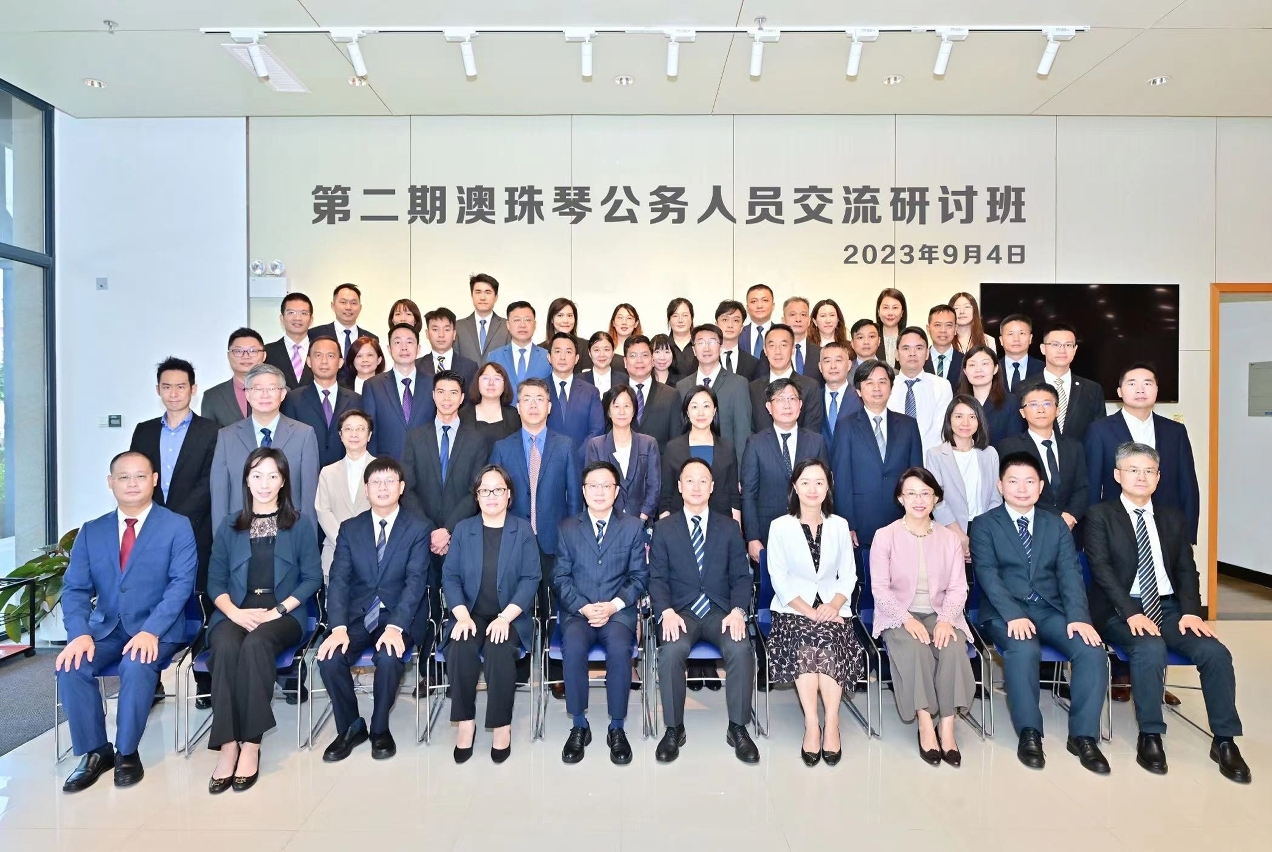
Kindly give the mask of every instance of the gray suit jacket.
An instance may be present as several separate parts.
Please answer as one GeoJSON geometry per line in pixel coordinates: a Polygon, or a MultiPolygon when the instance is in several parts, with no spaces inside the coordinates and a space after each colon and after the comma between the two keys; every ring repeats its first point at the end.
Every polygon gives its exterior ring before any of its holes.
{"type": "MultiPolygon", "coordinates": [[[[243,508],[242,491],[243,469],[249,454],[257,448],[255,421],[249,417],[220,430],[213,458],[211,476],[212,516],[214,528],[218,529],[227,515],[240,512],[243,508]]],[[[276,433],[272,437],[272,446],[282,451],[289,463],[292,504],[317,529],[315,505],[319,466],[317,438],[311,427],[280,414],[276,433]]]]}
{"type": "MultiPolygon", "coordinates": [[[[740,468],[747,439],[752,433],[752,414],[749,382],[742,376],[721,369],[711,388],[715,393],[719,403],[716,416],[721,436],[729,440],[734,446],[740,468]]],[[[696,372],[676,382],[676,386],[681,406],[686,396],[696,387],[697,376],[696,372]]]]}
{"type": "Polygon", "coordinates": [[[489,324],[485,349],[481,349],[477,317],[475,312],[458,320],[457,335],[454,349],[461,356],[470,359],[479,365],[484,364],[490,352],[510,342],[505,319],[493,313],[489,324]]]}
{"type": "MultiPolygon", "coordinates": [[[[215,422],[218,428],[229,426],[244,419],[235,396],[233,386],[233,378],[209,388],[204,392],[200,408],[200,415],[215,422]]],[[[215,529],[220,524],[213,524],[215,529]]]]}
{"type": "MultiPolygon", "coordinates": [[[[950,442],[943,442],[927,450],[925,457],[925,465],[941,485],[944,492],[944,499],[935,508],[934,521],[945,526],[958,521],[963,533],[967,532],[969,521],[969,502],[964,482],[950,442]]],[[[980,477],[979,502],[982,512],[986,512],[1002,503],[1002,496],[996,486],[999,474],[999,458],[996,450],[991,446],[981,450],[975,450],[980,477]]]]}

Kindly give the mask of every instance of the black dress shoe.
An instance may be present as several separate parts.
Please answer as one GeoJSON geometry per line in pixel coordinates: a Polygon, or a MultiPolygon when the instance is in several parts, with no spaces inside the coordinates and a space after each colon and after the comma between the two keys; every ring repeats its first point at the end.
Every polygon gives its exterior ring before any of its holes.
{"type": "Polygon", "coordinates": [[[924,762],[932,766],[939,766],[942,761],[942,753],[940,748],[930,749],[926,749],[922,746],[921,731],[916,730],[919,751],[920,755],[924,762]]]}
{"type": "Polygon", "coordinates": [[[501,764],[509,758],[511,753],[511,744],[510,746],[500,749],[492,746],[490,752],[491,760],[496,764],[501,764]]]}
{"type": "Polygon", "coordinates": [[[1017,755],[1021,763],[1032,769],[1042,769],[1045,765],[1045,755],[1042,744],[1042,733],[1032,728],[1027,728],[1020,731],[1017,755]]]}
{"type": "Polygon", "coordinates": [[[383,760],[391,758],[396,755],[396,744],[390,731],[386,731],[382,733],[370,735],[370,739],[372,748],[372,758],[376,760],[383,760]]]}
{"type": "Polygon", "coordinates": [[[1219,741],[1215,740],[1210,750],[1210,758],[1218,763],[1221,774],[1225,777],[1236,782],[1246,784],[1252,782],[1252,775],[1235,742],[1229,740],[1219,741]]]}
{"type": "Polygon", "coordinates": [[[353,749],[369,739],[369,734],[364,720],[360,718],[353,722],[343,734],[337,736],[324,752],[322,758],[324,762],[338,762],[347,758],[351,753],[353,749]]]}
{"type": "Polygon", "coordinates": [[[195,698],[194,705],[196,709],[203,710],[207,710],[211,708],[211,700],[210,696],[199,696],[195,698]]]}
{"type": "Polygon", "coordinates": [[[563,683],[555,683],[550,686],[550,690],[553,697],[558,700],[564,700],[565,696],[565,688],[563,683]]]}
{"type": "Polygon", "coordinates": [[[822,755],[822,751],[810,752],[806,751],[801,747],[800,753],[803,763],[808,767],[814,767],[821,761],[822,755]]]}
{"type": "Polygon", "coordinates": [[[704,684],[707,689],[711,691],[719,691],[722,687],[722,683],[718,678],[718,674],[712,671],[708,677],[712,679],[705,680],[704,684]]]}
{"type": "Polygon", "coordinates": [[[961,752],[957,749],[953,749],[949,750],[941,749],[941,758],[948,764],[953,767],[957,768],[961,766],[961,752]]]}
{"type": "Polygon", "coordinates": [[[687,739],[684,726],[668,726],[656,749],[655,757],[659,763],[672,763],[679,755],[679,749],[685,745],[687,739]]]}
{"type": "Polygon", "coordinates": [[[607,744],[609,748],[611,762],[617,765],[628,765],[632,759],[632,751],[624,729],[610,728],[607,734],[607,744]]]}
{"type": "Polygon", "coordinates": [[[827,766],[835,766],[839,764],[842,756],[842,747],[841,750],[833,752],[822,750],[821,755],[822,759],[827,766]]]}
{"type": "Polygon", "coordinates": [[[1141,767],[1154,774],[1163,775],[1167,773],[1168,768],[1160,733],[1140,733],[1137,738],[1136,761],[1141,767]]]}
{"type": "Polygon", "coordinates": [[[235,775],[232,780],[232,789],[236,792],[242,792],[247,790],[254,786],[259,778],[259,764],[257,770],[250,776],[243,776],[235,775]]]}
{"type": "Polygon", "coordinates": [[[699,679],[694,679],[696,678],[691,674],[687,682],[687,688],[692,691],[701,691],[703,687],[703,681],[699,679]]]}
{"type": "Polygon", "coordinates": [[[456,746],[453,751],[453,756],[455,764],[461,764],[467,762],[472,756],[474,752],[474,748],[471,744],[470,746],[463,748],[456,746]]]}
{"type": "Polygon", "coordinates": [[[117,754],[115,758],[113,780],[116,787],[127,787],[135,785],[144,778],[144,768],[137,752],[130,755],[117,754]]]}
{"type": "Polygon", "coordinates": [[[757,764],[760,759],[758,748],[749,735],[745,726],[730,723],[726,736],[726,741],[729,746],[734,748],[735,756],[741,761],[748,764],[757,764]]]}
{"type": "Polygon", "coordinates": [[[79,792],[93,785],[100,776],[115,766],[115,758],[113,748],[108,744],[102,748],[83,755],[77,768],[69,775],[64,784],[62,790],[67,793],[79,792]]]}
{"type": "Polygon", "coordinates": [[[562,751],[562,761],[567,764],[577,764],[585,757],[585,747],[591,743],[592,739],[590,727],[582,727],[577,725],[572,727],[562,751]]]}
{"type": "Polygon", "coordinates": [[[1070,753],[1078,756],[1083,767],[1096,774],[1108,774],[1111,770],[1109,763],[1100,750],[1096,739],[1092,737],[1070,737],[1067,741],[1067,749],[1070,753]]]}

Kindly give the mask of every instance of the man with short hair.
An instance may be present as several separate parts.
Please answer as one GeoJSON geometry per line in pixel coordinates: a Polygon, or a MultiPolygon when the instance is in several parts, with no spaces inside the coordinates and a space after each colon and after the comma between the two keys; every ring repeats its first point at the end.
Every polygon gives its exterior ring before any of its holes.
{"type": "Polygon", "coordinates": [[[1082,442],[1091,423],[1106,416],[1103,388],[1095,381],[1077,376],[1069,368],[1078,347],[1076,329],[1067,323],[1056,323],[1045,333],[1041,347],[1046,360],[1041,379],[1055,388],[1059,399],[1056,426],[1061,435],[1082,442]]]}
{"type": "Polygon", "coordinates": [[[265,348],[262,336],[253,329],[242,327],[231,333],[227,343],[227,356],[232,373],[231,378],[210,388],[204,393],[200,409],[202,416],[213,421],[220,429],[243,420],[250,412],[249,402],[245,389],[245,377],[251,369],[264,362],[265,348]]]}
{"type": "Polygon", "coordinates": [[[478,368],[478,363],[459,354],[456,348],[456,319],[454,313],[446,307],[440,307],[425,314],[424,319],[425,329],[430,345],[430,350],[416,361],[418,369],[426,375],[433,375],[444,370],[452,370],[458,374],[464,383],[463,388],[465,392],[474,391],[473,384],[478,368]]]}
{"type": "Polygon", "coordinates": [[[312,428],[318,441],[319,469],[345,458],[345,448],[339,433],[339,419],[346,410],[362,408],[361,395],[338,384],[337,376],[343,364],[338,340],[321,336],[310,343],[306,370],[313,381],[289,391],[280,408],[285,415],[312,428]]]}
{"type": "Polygon", "coordinates": [[[924,331],[915,325],[900,330],[897,343],[897,355],[900,368],[888,402],[889,409],[913,418],[917,421],[922,439],[924,452],[941,444],[945,413],[952,398],[952,388],[947,380],[923,371],[929,351],[928,339],[924,331]]]}
{"type": "Polygon", "coordinates": [[[551,337],[549,357],[552,371],[551,380],[553,399],[548,421],[549,428],[570,438],[581,459],[583,445],[588,439],[601,435],[606,427],[598,389],[588,382],[576,382],[574,370],[578,362],[576,338],[569,333],[557,332],[551,337]]]}
{"type": "Polygon", "coordinates": [[[959,352],[954,345],[957,333],[955,309],[946,304],[940,304],[929,309],[927,331],[930,338],[930,346],[924,370],[946,380],[952,388],[957,388],[962,374],[963,353],[959,352]]]}
{"type": "Polygon", "coordinates": [[[786,299],[783,304],[783,322],[791,331],[794,337],[792,362],[797,373],[806,376],[820,384],[821,378],[818,369],[820,354],[820,346],[808,339],[807,334],[810,324],[810,303],[803,296],[793,296],[786,299]]]}
{"type": "Polygon", "coordinates": [[[515,301],[508,306],[506,327],[510,342],[487,352],[486,361],[497,363],[504,368],[513,385],[513,404],[517,405],[517,394],[521,383],[530,378],[548,380],[551,376],[552,370],[547,351],[533,342],[536,326],[536,313],[534,307],[527,301],[515,301]]]}
{"type": "Polygon", "coordinates": [[[740,302],[732,299],[722,301],[716,309],[716,324],[721,330],[723,337],[721,348],[721,361],[726,371],[736,373],[749,381],[754,380],[759,361],[749,350],[741,346],[740,336],[746,316],[746,307],[740,302]]]}
{"type": "Polygon", "coordinates": [[[815,404],[820,388],[819,383],[796,370],[792,362],[792,349],[795,338],[791,328],[781,323],[771,325],[765,339],[765,359],[760,362],[756,377],[749,385],[753,432],[758,433],[771,428],[773,421],[767,406],[767,391],[772,382],[781,379],[789,379],[794,383],[801,398],[799,425],[811,431],[820,432],[823,424],[823,411],[815,404]]]}
{"type": "Polygon", "coordinates": [[[850,350],[842,344],[832,341],[822,347],[819,363],[819,370],[826,382],[812,404],[820,408],[821,433],[828,452],[833,445],[834,434],[839,425],[862,406],[861,399],[850,384],[850,350]]]}
{"type": "Polygon", "coordinates": [[[877,322],[872,319],[860,319],[853,324],[850,331],[851,346],[856,356],[849,366],[849,376],[854,375],[858,367],[864,362],[879,359],[878,352],[882,345],[882,336],[877,322]]]}
{"type": "Polygon", "coordinates": [[[279,368],[283,373],[289,389],[312,382],[312,375],[307,365],[307,359],[310,343],[309,331],[313,315],[312,302],[305,293],[293,292],[284,296],[280,309],[280,321],[284,334],[282,338],[265,346],[265,361],[279,368]]]}
{"type": "Polygon", "coordinates": [[[1017,313],[1009,315],[1002,320],[999,326],[999,338],[1002,349],[999,373],[1007,392],[1019,394],[1023,390],[1025,381],[1041,375],[1044,362],[1029,355],[1033,337],[1033,326],[1032,319],[1024,314],[1017,313]]]}
{"type": "Polygon", "coordinates": [[[758,361],[763,355],[764,337],[768,330],[775,305],[773,290],[766,284],[758,283],[748,287],[746,297],[747,303],[746,308],[750,321],[743,327],[739,337],[739,344],[742,349],[751,353],[758,361]]]}
{"type": "MultiPolygon", "coordinates": [[[[661,448],[681,433],[681,414],[677,390],[654,380],[652,373],[653,369],[652,352],[649,339],[641,334],[627,339],[623,361],[628,375],[628,384],[636,394],[636,409],[632,424],[634,430],[653,437],[661,448]]],[[[608,411],[609,394],[602,402],[603,409],[608,411]]]]}
{"type": "Polygon", "coordinates": [[[509,332],[504,319],[494,312],[499,290],[499,283],[494,277],[484,273],[476,273],[469,278],[470,291],[474,312],[458,322],[455,349],[459,355],[480,365],[486,361],[488,354],[509,342],[509,332]]]}
{"type": "Polygon", "coordinates": [[[676,387],[681,402],[699,386],[705,386],[714,392],[718,401],[717,417],[721,435],[733,443],[739,465],[746,441],[752,430],[751,402],[748,383],[740,376],[726,372],[719,362],[720,346],[724,336],[716,325],[706,324],[695,327],[692,337],[694,351],[698,361],[698,371],[678,381],[676,387]]]}
{"type": "Polygon", "coordinates": [[[351,283],[343,283],[334,288],[331,306],[335,319],[332,323],[310,328],[309,335],[311,341],[319,337],[329,337],[337,340],[340,345],[342,358],[346,361],[352,360],[348,350],[353,342],[363,335],[378,341],[378,336],[370,330],[356,325],[362,309],[360,288],[351,283]]]}
{"type": "Polygon", "coordinates": [[[364,382],[362,393],[362,409],[371,416],[374,425],[368,449],[375,456],[390,456],[400,461],[408,430],[433,421],[435,413],[432,391],[432,378],[417,369],[418,334],[410,324],[397,324],[389,332],[389,352],[393,368],[364,382]]]}
{"type": "Polygon", "coordinates": [[[1020,435],[1006,437],[995,443],[1000,456],[1020,452],[1030,453],[1038,460],[1045,478],[1037,508],[1059,515],[1077,537],[1081,533],[1075,529],[1089,506],[1086,458],[1082,443],[1060,434],[1055,429],[1058,401],[1057,389],[1047,382],[1028,384],[1021,402],[1021,414],[1027,424],[1027,431],[1020,435]]]}

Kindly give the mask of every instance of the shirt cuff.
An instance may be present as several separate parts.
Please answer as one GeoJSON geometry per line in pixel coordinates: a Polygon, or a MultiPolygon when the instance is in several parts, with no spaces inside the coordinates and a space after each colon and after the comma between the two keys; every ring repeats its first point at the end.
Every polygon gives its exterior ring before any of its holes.
{"type": "Polygon", "coordinates": [[[616,597],[610,602],[616,609],[616,611],[620,611],[626,606],[624,602],[621,598],[616,597]]]}
{"type": "Polygon", "coordinates": [[[392,628],[398,630],[400,634],[403,632],[402,628],[394,624],[389,623],[391,624],[387,624],[385,629],[392,628]]]}

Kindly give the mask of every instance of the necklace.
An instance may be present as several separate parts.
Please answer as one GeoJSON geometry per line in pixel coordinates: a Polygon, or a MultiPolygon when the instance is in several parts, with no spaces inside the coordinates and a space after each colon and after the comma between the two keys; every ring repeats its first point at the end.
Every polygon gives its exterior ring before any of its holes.
{"type": "Polygon", "coordinates": [[[926,537],[932,533],[933,529],[933,523],[931,519],[928,520],[928,527],[926,532],[920,533],[911,530],[907,522],[907,517],[902,517],[902,526],[913,536],[919,538],[926,537]]]}

